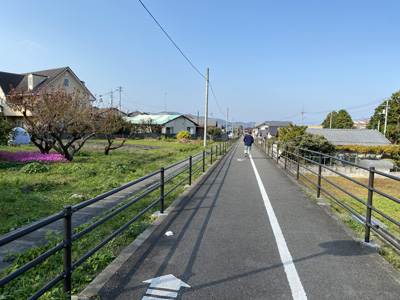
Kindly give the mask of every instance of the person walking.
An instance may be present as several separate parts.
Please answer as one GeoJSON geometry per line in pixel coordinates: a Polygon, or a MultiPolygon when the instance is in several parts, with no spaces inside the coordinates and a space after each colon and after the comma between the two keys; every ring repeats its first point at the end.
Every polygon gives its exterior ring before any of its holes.
{"type": "Polygon", "coordinates": [[[244,145],[244,153],[245,157],[249,158],[252,144],[253,144],[254,140],[254,139],[250,132],[246,132],[244,138],[243,137],[244,145]]]}

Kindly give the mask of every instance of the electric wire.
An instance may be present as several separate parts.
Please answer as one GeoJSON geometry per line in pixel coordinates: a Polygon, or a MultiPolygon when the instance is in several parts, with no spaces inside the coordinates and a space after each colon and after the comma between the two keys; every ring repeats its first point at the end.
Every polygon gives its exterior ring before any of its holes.
{"type": "MultiPolygon", "coordinates": [[[[143,3],[141,0],[139,0],[139,1],[144,8],[158,26],[164,33],[176,48],[186,60],[194,69],[197,73],[207,81],[207,79],[194,65],[183,52],[178,46],[172,39],[164,29],[155,18],[143,3]]],[[[208,80],[209,85],[211,89],[215,102],[216,102],[219,109],[223,116],[225,117],[225,115],[221,109],[218,102],[211,85],[210,81],[208,80]]]]}

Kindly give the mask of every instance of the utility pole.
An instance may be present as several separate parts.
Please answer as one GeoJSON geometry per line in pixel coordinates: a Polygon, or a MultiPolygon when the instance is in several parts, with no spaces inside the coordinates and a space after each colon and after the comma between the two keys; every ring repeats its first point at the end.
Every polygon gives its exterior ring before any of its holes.
{"type": "Polygon", "coordinates": [[[333,111],[331,111],[330,116],[330,130],[332,127],[332,123],[333,111]]]}
{"type": "Polygon", "coordinates": [[[208,146],[207,145],[207,126],[208,108],[208,96],[209,78],[209,68],[207,68],[206,88],[206,97],[205,110],[204,127],[204,147],[208,146]]]}
{"type": "Polygon", "coordinates": [[[303,126],[304,112],[304,106],[303,109],[301,113],[301,126],[303,126]]]}
{"type": "Polygon", "coordinates": [[[227,109],[226,124],[226,129],[225,130],[226,136],[226,140],[228,140],[228,107],[227,109]]]}
{"type": "Polygon", "coordinates": [[[110,95],[111,93],[111,108],[113,108],[113,92],[112,89],[110,95]]]}
{"type": "Polygon", "coordinates": [[[119,90],[119,113],[121,116],[122,111],[122,107],[121,98],[122,87],[120,85],[117,89],[118,92],[119,90]]]}
{"type": "Polygon", "coordinates": [[[385,109],[385,117],[384,132],[384,136],[386,137],[387,122],[388,114],[388,109],[390,106],[388,104],[388,99],[386,102],[386,105],[384,105],[385,109]]]}

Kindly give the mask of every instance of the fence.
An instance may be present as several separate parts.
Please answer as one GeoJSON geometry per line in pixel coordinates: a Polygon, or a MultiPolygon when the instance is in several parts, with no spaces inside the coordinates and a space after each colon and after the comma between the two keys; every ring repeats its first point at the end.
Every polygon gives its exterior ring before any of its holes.
{"type": "MultiPolygon", "coordinates": [[[[370,243],[370,233],[371,229],[382,237],[396,248],[400,250],[400,214],[398,213],[400,209],[400,200],[394,196],[387,193],[382,190],[377,188],[377,177],[393,182],[397,188],[400,178],[378,170],[373,167],[368,168],[322,153],[292,146],[284,144],[275,143],[271,141],[259,140],[258,145],[264,152],[287,170],[296,175],[297,180],[301,179],[307,184],[315,188],[317,197],[320,198],[322,192],[358,219],[365,226],[364,241],[370,243]],[[334,169],[335,164],[361,169],[368,174],[368,179],[366,183],[362,182],[360,178],[353,178],[343,174],[334,169]],[[350,191],[343,187],[333,179],[338,177],[348,181],[354,189],[350,191]],[[366,194],[365,200],[354,191],[360,187],[366,194]],[[395,208],[388,212],[388,206],[395,208]],[[388,229],[382,228],[388,224],[388,229]],[[377,196],[382,197],[375,201],[377,196]],[[341,193],[341,197],[337,195],[341,193]],[[348,197],[350,201],[346,200],[348,197]]],[[[399,193],[397,189],[393,194],[397,194],[398,198],[399,193]]]]}
{"type": "Polygon", "coordinates": [[[230,140],[196,154],[169,166],[160,168],[159,170],[103,194],[94,198],[83,202],[74,206],[65,206],[62,211],[49,217],[42,221],[38,222],[4,238],[0,238],[0,247],[5,245],[45,226],[61,219],[63,220],[63,231],[62,229],[63,242],[57,245],[43,254],[35,258],[25,265],[17,269],[8,275],[0,279],[0,288],[12,281],[17,279],[26,272],[60,251],[63,250],[63,272],[57,276],[28,299],[37,299],[52,288],[61,281],[63,281],[63,290],[71,299],[72,281],[72,274],[74,270],[109,242],[126,229],[152,208],[158,204],[160,205],[160,212],[164,213],[164,199],[173,191],[185,182],[192,185],[192,177],[195,173],[200,171],[204,172],[208,164],[216,160],[216,156],[221,156],[225,154],[234,140],[230,140]],[[72,217],[74,213],[105,198],[156,175],[159,175],[159,182],[149,188],[143,193],[99,220],[75,234],[73,234],[72,221],[72,217]],[[159,190],[159,197],[116,231],[112,233],[105,239],[95,247],[82,256],[79,260],[72,262],[72,244],[108,220],[122,212],[148,195],[159,190]],[[187,176],[167,191],[165,189],[167,183],[171,182],[181,174],[185,175],[187,171],[187,176]],[[165,179],[165,171],[172,168],[182,165],[177,172],[165,179]]]}

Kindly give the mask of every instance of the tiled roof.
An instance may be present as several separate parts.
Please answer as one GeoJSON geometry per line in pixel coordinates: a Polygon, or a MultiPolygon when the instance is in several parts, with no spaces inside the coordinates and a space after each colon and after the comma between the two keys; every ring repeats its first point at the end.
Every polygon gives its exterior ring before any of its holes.
{"type": "Polygon", "coordinates": [[[164,114],[162,115],[139,115],[132,117],[124,117],[125,120],[132,123],[136,124],[140,124],[148,122],[152,124],[157,124],[162,125],[181,117],[185,118],[191,121],[196,124],[194,121],[182,115],[168,115],[164,114]]]}
{"type": "MultiPolygon", "coordinates": [[[[40,84],[33,89],[37,89],[46,85],[51,84],[51,82],[57,78],[62,72],[68,68],[69,67],[62,67],[64,68],[59,68],[47,70],[45,70],[33,72],[22,74],[25,75],[25,76],[19,87],[26,89],[28,86],[28,74],[32,74],[43,77],[45,80],[40,84]]],[[[70,70],[69,70],[69,71],[73,72],[70,70]]]]}
{"type": "Polygon", "coordinates": [[[290,121],[265,121],[264,123],[270,126],[282,127],[289,126],[290,121]]]}
{"type": "MultiPolygon", "coordinates": [[[[192,118],[188,118],[191,120],[199,126],[204,126],[204,118],[200,118],[194,117],[192,118]]],[[[215,119],[213,119],[207,118],[207,127],[216,127],[218,125],[218,121],[215,119]]]]}
{"type": "Polygon", "coordinates": [[[0,85],[3,91],[7,95],[10,91],[10,84],[14,88],[20,88],[24,90],[28,88],[28,75],[33,74],[44,78],[42,83],[34,88],[37,89],[44,86],[49,84],[61,74],[65,70],[69,67],[63,67],[65,68],[60,68],[40,71],[20,74],[8,73],[4,72],[0,72],[0,85]]]}
{"type": "Polygon", "coordinates": [[[19,87],[18,86],[24,78],[24,75],[20,74],[16,74],[4,72],[0,72],[0,86],[2,89],[5,95],[7,95],[10,91],[11,90],[10,85],[15,88],[15,87],[19,87]]]}
{"type": "Polygon", "coordinates": [[[16,89],[20,88],[23,90],[28,90],[28,78],[31,73],[36,76],[41,77],[43,81],[38,84],[38,85],[34,87],[33,91],[37,90],[51,84],[55,80],[62,74],[66,71],[70,72],[72,76],[74,76],[77,80],[81,82],[83,86],[87,91],[92,98],[91,100],[95,100],[95,98],[80,79],[79,79],[69,67],[61,67],[63,68],[58,68],[27,73],[19,74],[8,73],[4,72],[0,72],[0,86],[3,90],[6,95],[10,92],[10,84],[16,89]]]}
{"type": "Polygon", "coordinates": [[[306,131],[312,134],[322,135],[331,142],[336,145],[364,145],[368,146],[387,145],[391,145],[390,141],[379,132],[380,131],[374,130],[352,129],[325,129],[307,128],[306,131]]]}

